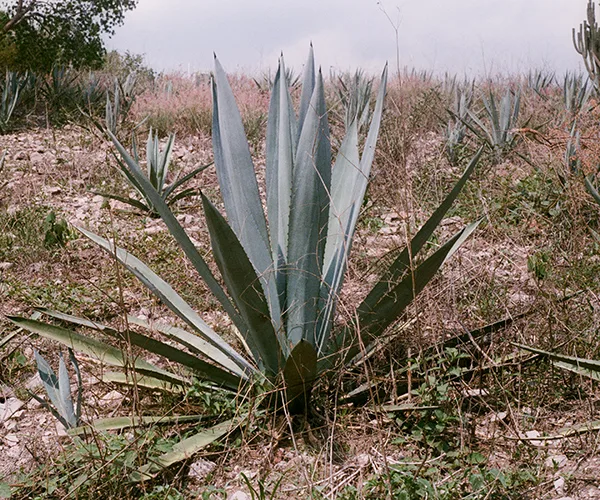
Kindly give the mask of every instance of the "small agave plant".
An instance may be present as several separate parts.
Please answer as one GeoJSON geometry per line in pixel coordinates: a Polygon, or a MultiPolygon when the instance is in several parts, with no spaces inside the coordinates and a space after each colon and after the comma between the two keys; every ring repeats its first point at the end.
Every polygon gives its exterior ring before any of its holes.
{"type": "MultiPolygon", "coordinates": [[[[182,186],[213,163],[199,167],[169,185],[166,184],[175,137],[173,133],[168,138],[165,148],[161,151],[158,136],[151,128],[148,136],[146,148],[147,173],[146,175],[153,188],[167,205],[171,206],[179,200],[193,196],[197,194],[197,190],[190,188],[179,190],[182,186]]],[[[135,176],[131,173],[129,168],[121,159],[117,158],[120,171],[129,184],[138,192],[139,198],[126,197],[105,193],[98,193],[102,196],[122,202],[154,217],[158,217],[159,213],[152,200],[135,176]]],[[[132,135],[132,157],[127,156],[136,163],[137,169],[141,170],[135,135],[132,135]]]]}
{"type": "MultiPolygon", "coordinates": [[[[473,159],[455,187],[359,305],[353,320],[344,322],[336,318],[336,304],[342,286],[356,224],[364,198],[383,111],[388,68],[383,70],[373,115],[361,155],[359,150],[358,113],[350,124],[333,165],[322,75],[314,70],[312,47],[305,68],[298,117],[294,111],[281,58],[273,86],[266,136],[266,212],[239,112],[222,66],[216,58],[213,80],[213,145],[216,169],[226,215],[204,194],[202,201],[214,257],[222,278],[222,286],[158,192],[136,162],[113,136],[113,141],[129,170],[220,305],[231,319],[246,351],[242,354],[220,336],[168,284],[133,255],[81,227],[79,231],[115,257],[187,324],[188,330],[128,317],[130,324],[154,329],[186,350],[131,330],[124,334],[103,325],[60,313],[43,311],[57,318],[98,330],[110,338],[125,338],[134,345],[186,367],[183,374],[166,370],[101,341],[58,326],[22,318],[10,318],[20,326],[73,347],[115,366],[128,367],[127,374],[105,372],[104,379],[154,387],[182,387],[194,377],[235,392],[243,385],[256,383],[281,395],[270,399],[276,405],[284,404],[291,413],[308,411],[311,393],[319,377],[336,368],[355,364],[382,339],[382,334],[401,317],[415,297],[479,224],[469,224],[424,259],[419,254],[474,170],[480,153],[473,159]]],[[[147,478],[161,468],[184,458],[227,432],[232,424],[230,420],[184,440],[140,472],[138,479],[147,478]]]]}
{"type": "Polygon", "coordinates": [[[76,405],[74,405],[71,394],[70,382],[67,368],[62,353],[60,353],[59,364],[59,371],[58,376],[43,356],[36,350],[34,350],[38,371],[43,385],[53,406],[48,402],[33,393],[30,393],[32,397],[50,411],[64,427],[68,429],[76,427],[79,423],[81,412],[82,388],[82,380],[78,364],[72,350],[69,348],[69,358],[76,374],[78,387],[78,396],[76,405]]]}

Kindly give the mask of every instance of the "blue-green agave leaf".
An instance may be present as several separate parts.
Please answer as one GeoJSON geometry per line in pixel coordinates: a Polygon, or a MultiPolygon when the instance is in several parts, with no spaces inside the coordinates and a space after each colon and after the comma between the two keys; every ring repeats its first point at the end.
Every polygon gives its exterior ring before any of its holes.
{"type": "Polygon", "coordinates": [[[57,377],[54,371],[40,353],[34,348],[34,354],[39,375],[48,396],[56,411],[60,417],[60,421],[67,427],[73,427],[77,425],[75,414],[70,393],[70,382],[62,353],[60,354],[59,363],[59,376],[57,377]]]}
{"type": "Polygon", "coordinates": [[[130,479],[134,482],[138,482],[148,480],[154,477],[166,468],[176,463],[190,458],[196,453],[234,430],[239,424],[245,416],[239,416],[203,430],[173,445],[171,450],[157,457],[150,462],[131,474],[130,479]]]}
{"type": "MultiPolygon", "coordinates": [[[[150,323],[134,316],[127,315],[127,323],[143,327],[149,330],[153,330],[159,332],[188,349],[195,354],[199,354],[212,360],[213,362],[236,375],[240,379],[246,379],[247,377],[238,365],[237,365],[221,351],[198,336],[176,327],[159,322],[150,323]]],[[[39,307],[38,311],[60,320],[108,333],[113,336],[120,335],[116,331],[105,325],[79,317],[39,307]]],[[[212,365],[209,366],[216,368],[212,365]]]]}
{"type": "Polygon", "coordinates": [[[213,275],[208,266],[162,197],[154,188],[135,160],[129,154],[113,134],[107,132],[130,172],[140,186],[143,192],[154,208],[161,217],[170,231],[198,273],[207,285],[215,297],[221,304],[225,311],[239,330],[244,331],[247,327],[220,285],[213,275]]]}
{"type": "MultiPolygon", "coordinates": [[[[61,320],[88,327],[102,332],[116,339],[124,339],[145,350],[164,357],[194,371],[198,378],[205,379],[232,390],[237,390],[241,382],[241,378],[219,367],[209,363],[180,349],[130,330],[126,333],[122,333],[110,327],[81,318],[53,311],[43,310],[44,313],[61,320]]],[[[140,320],[136,322],[127,321],[131,323],[149,327],[147,323],[140,320]]]]}
{"type": "Polygon", "coordinates": [[[312,43],[310,44],[309,55],[305,65],[302,83],[302,89],[298,121],[297,136],[297,142],[298,140],[303,128],[305,119],[309,109],[316,83],[314,59],[314,53],[312,43]]]}
{"type": "Polygon", "coordinates": [[[17,317],[7,317],[13,323],[45,338],[51,339],[75,350],[81,352],[109,365],[123,367],[130,367],[142,374],[146,374],[175,383],[181,383],[182,377],[155,366],[140,358],[130,359],[123,351],[98,340],[84,336],[67,329],[38,321],[17,317]]]}
{"type": "Polygon", "coordinates": [[[252,373],[256,370],[204,322],[194,309],[181,298],[170,285],[157,275],[141,261],[120,247],[116,247],[113,243],[91,232],[77,226],[73,226],[79,231],[95,243],[115,257],[125,267],[131,272],[168,307],[208,342],[223,353],[247,373],[252,373]]]}
{"type": "Polygon", "coordinates": [[[407,274],[399,283],[390,286],[388,291],[377,304],[374,310],[358,309],[358,326],[357,330],[360,334],[360,343],[357,338],[351,339],[343,337],[349,335],[349,330],[343,331],[336,343],[339,350],[345,345],[350,345],[350,348],[344,351],[345,360],[349,361],[360,352],[360,344],[367,348],[393,323],[402,316],[407,307],[432,279],[441,267],[476,229],[482,220],[478,220],[464,228],[437,250],[412,272],[407,274]]]}
{"type": "Polygon", "coordinates": [[[288,240],[293,169],[296,149],[296,120],[287,83],[284,61],[282,56],[279,67],[275,77],[270,104],[266,138],[266,166],[267,208],[273,261],[275,265],[277,288],[280,299],[281,308],[285,310],[285,267],[288,255],[288,240]]]}
{"type": "Polygon", "coordinates": [[[405,248],[381,277],[378,282],[359,306],[358,311],[370,311],[376,309],[378,303],[389,291],[391,286],[399,280],[409,269],[411,260],[418,254],[443,219],[453,203],[460,193],[473,172],[483,152],[483,148],[480,148],[471,161],[460,178],[454,186],[452,190],[422,227],[412,239],[410,245],[410,254],[409,247],[405,248]]]}
{"type": "Polygon", "coordinates": [[[551,360],[552,364],[563,369],[597,380],[600,380],[600,360],[588,359],[572,356],[564,355],[543,350],[520,344],[514,344],[520,348],[530,352],[546,356],[551,360]]]}
{"type": "Polygon", "coordinates": [[[257,275],[255,270],[233,230],[206,196],[202,195],[202,200],[214,255],[216,261],[228,290],[243,317],[250,328],[244,338],[261,370],[272,376],[276,375],[283,360],[279,340],[269,313],[269,309],[261,282],[257,275]]]}
{"type": "Polygon", "coordinates": [[[302,338],[314,346],[315,342],[318,315],[323,305],[320,296],[321,279],[329,213],[329,193],[331,181],[331,150],[322,75],[320,71],[317,83],[304,123],[298,145],[293,176],[292,198],[288,242],[287,301],[286,306],[288,340],[292,349],[302,338]]]}
{"type": "Polygon", "coordinates": [[[311,344],[302,339],[294,348],[291,352],[284,367],[283,375],[285,386],[285,396],[289,411],[294,414],[306,412],[311,391],[317,376],[317,352],[311,344]]]}
{"type": "Polygon", "coordinates": [[[321,317],[321,325],[319,329],[318,351],[322,352],[323,347],[327,344],[333,318],[335,302],[341,288],[358,216],[366,191],[382,116],[387,80],[387,64],[383,72],[372,120],[361,161],[359,160],[358,141],[358,123],[354,119],[348,130],[338,153],[332,174],[331,191],[331,203],[328,227],[328,233],[325,251],[322,295],[326,296],[325,310],[321,317]]]}
{"type": "Polygon", "coordinates": [[[280,328],[281,314],[276,286],[274,264],[271,256],[270,245],[265,216],[260,198],[256,176],[241,118],[234,96],[222,66],[215,56],[215,70],[212,82],[213,104],[213,147],[215,166],[227,216],[230,224],[260,278],[264,282],[272,318],[275,323],[276,330],[280,328]]]}

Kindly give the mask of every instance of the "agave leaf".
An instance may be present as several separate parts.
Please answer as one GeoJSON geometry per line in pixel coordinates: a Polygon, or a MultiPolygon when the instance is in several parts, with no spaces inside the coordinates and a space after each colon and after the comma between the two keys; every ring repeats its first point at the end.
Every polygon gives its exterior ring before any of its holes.
{"type": "MultiPolygon", "coordinates": [[[[393,285],[377,304],[376,308],[372,310],[358,309],[358,327],[363,345],[368,348],[370,344],[382,334],[384,330],[388,327],[402,315],[407,307],[429,282],[441,267],[473,232],[482,220],[469,225],[460,231],[437,250],[412,272],[406,276],[399,284],[393,285]]],[[[349,362],[360,350],[360,344],[355,338],[345,353],[345,359],[349,362]]],[[[348,340],[342,338],[342,342],[347,345],[348,340]]]]}
{"type": "Polygon", "coordinates": [[[285,67],[282,57],[275,77],[270,104],[266,138],[266,173],[267,195],[267,210],[271,240],[272,256],[275,267],[277,286],[281,308],[285,309],[285,266],[287,261],[290,209],[293,171],[296,148],[297,125],[285,76],[285,67]]]}
{"type": "Polygon", "coordinates": [[[243,246],[250,260],[260,274],[272,268],[269,249],[270,247],[265,218],[260,199],[257,181],[240,114],[232,91],[222,66],[215,56],[215,72],[213,82],[213,148],[217,175],[221,189],[226,212],[232,228],[243,246]]]}
{"type": "MultiPolygon", "coordinates": [[[[126,164],[130,172],[135,178],[156,211],[161,217],[196,270],[205,282],[215,297],[219,301],[239,331],[245,331],[247,327],[220,285],[213,275],[208,266],[166,203],[155,189],[136,163],[114,135],[108,132],[113,142],[126,164]]],[[[92,233],[87,232],[86,237],[92,233]]]]}
{"type": "Polygon", "coordinates": [[[214,383],[234,391],[239,389],[241,378],[219,367],[206,362],[179,349],[146,336],[130,331],[123,335],[113,330],[107,330],[104,332],[117,338],[121,338],[125,337],[131,343],[147,351],[164,357],[174,362],[193,370],[198,377],[202,379],[206,379],[214,383]]]}
{"type": "MultiPolygon", "coordinates": [[[[157,191],[163,195],[164,185],[167,177],[171,159],[174,143],[175,138],[175,134],[171,134],[168,138],[167,143],[164,150],[160,154],[158,160],[157,171],[158,183],[158,187],[157,191]]],[[[158,144],[158,138],[157,141],[158,144]]]]}
{"type": "MultiPolygon", "coordinates": [[[[127,315],[127,323],[134,324],[150,330],[155,330],[165,335],[171,339],[187,348],[194,353],[206,356],[214,362],[236,375],[237,380],[246,378],[243,372],[233,361],[213,346],[199,337],[180,328],[158,322],[150,324],[149,322],[140,319],[133,316],[127,315]]],[[[109,334],[114,337],[121,337],[121,334],[108,326],[79,317],[39,307],[38,311],[55,318],[75,324],[97,330],[109,334]]],[[[216,367],[210,364],[208,370],[216,367]]]]}
{"type": "Polygon", "coordinates": [[[592,196],[596,202],[596,203],[600,204],[600,194],[594,186],[592,182],[592,177],[587,175],[584,179],[585,185],[588,191],[592,196]]]}
{"type": "MultiPolygon", "coordinates": [[[[67,427],[69,427],[67,418],[68,416],[61,392],[61,384],[53,369],[48,363],[35,348],[34,350],[34,354],[36,361],[38,372],[49,398],[60,417],[60,421],[67,427]]],[[[64,366],[64,360],[61,359],[60,363],[64,366]]],[[[69,384],[67,375],[67,387],[69,384]]]]}
{"type": "Polygon", "coordinates": [[[166,305],[185,322],[201,335],[204,339],[231,359],[241,368],[249,373],[253,372],[254,368],[245,360],[228,344],[212,330],[188,304],[175,292],[170,285],[163,280],[138,259],[121,248],[115,246],[107,240],[91,232],[77,226],[73,226],[80,232],[114,256],[147,287],[166,305]]]}
{"type": "Polygon", "coordinates": [[[276,330],[280,330],[281,320],[281,313],[275,279],[274,267],[265,217],[260,198],[256,176],[241,118],[234,96],[222,66],[215,56],[215,71],[212,83],[213,101],[213,147],[217,176],[229,222],[261,280],[265,285],[266,294],[276,330]]]}
{"type": "Polygon", "coordinates": [[[199,167],[195,169],[181,178],[175,181],[170,185],[163,191],[162,195],[164,199],[168,199],[169,195],[174,191],[201,172],[213,165],[213,162],[199,167]]]}
{"type": "Polygon", "coordinates": [[[130,197],[123,197],[107,193],[99,192],[92,191],[93,193],[104,197],[105,198],[112,199],[131,206],[139,210],[144,213],[150,212],[153,210],[148,206],[140,201],[130,197]]]}
{"type": "Polygon", "coordinates": [[[289,232],[287,283],[287,335],[291,348],[303,339],[314,345],[319,311],[323,304],[319,297],[329,210],[329,194],[331,179],[331,152],[322,74],[320,72],[316,87],[304,123],[298,145],[294,170],[289,232]]]}
{"type": "Polygon", "coordinates": [[[114,383],[124,385],[143,387],[154,390],[158,390],[178,395],[183,394],[185,391],[184,385],[180,382],[176,383],[167,382],[164,380],[146,375],[118,372],[105,372],[101,374],[101,380],[106,383],[114,383]]]}
{"type": "Polygon", "coordinates": [[[130,479],[134,482],[144,481],[153,478],[165,468],[191,457],[196,453],[232,431],[236,428],[244,417],[238,417],[218,424],[208,429],[203,430],[179,442],[173,446],[172,450],[161,455],[131,474],[130,479]]]}
{"type": "Polygon", "coordinates": [[[283,359],[280,346],[269,312],[262,285],[249,259],[234,232],[208,198],[202,195],[202,200],[214,255],[222,276],[229,292],[249,327],[247,334],[244,338],[253,354],[261,370],[272,376],[278,373],[280,364],[283,359]]]}
{"type": "Polygon", "coordinates": [[[182,377],[157,367],[140,358],[132,359],[128,359],[127,354],[116,348],[95,339],[89,338],[66,329],[34,320],[30,320],[18,317],[8,317],[8,319],[17,325],[41,336],[58,342],[77,351],[82,352],[104,363],[115,366],[124,367],[130,366],[140,373],[149,375],[174,383],[181,383],[182,377]]]}
{"type": "Polygon", "coordinates": [[[383,72],[373,117],[360,162],[358,156],[358,123],[352,122],[341,145],[332,173],[331,190],[331,203],[328,228],[327,244],[325,250],[322,292],[327,296],[325,312],[321,315],[321,326],[319,330],[318,349],[319,353],[327,343],[333,318],[335,300],[341,288],[357,220],[367,187],[382,115],[387,81],[387,64],[383,72]]]}
{"type": "Polygon", "coordinates": [[[70,347],[68,350],[70,360],[75,372],[77,381],[77,405],[75,411],[76,423],[80,422],[81,416],[81,411],[83,396],[83,383],[81,374],[77,360],[72,349],[70,347]]]}
{"type": "Polygon", "coordinates": [[[69,374],[66,366],[62,352],[61,351],[59,357],[58,391],[61,404],[61,410],[70,427],[75,427],[77,424],[77,420],[71,395],[69,374]]]}
{"type": "Polygon", "coordinates": [[[243,370],[228,357],[209,343],[205,341],[197,336],[177,327],[159,322],[155,322],[151,323],[132,316],[128,316],[128,323],[135,324],[151,330],[155,330],[163,334],[184,346],[194,353],[202,355],[207,357],[227,370],[233,373],[241,379],[246,380],[247,376],[243,370]]]}
{"type": "Polygon", "coordinates": [[[178,192],[178,193],[167,200],[168,205],[172,205],[178,201],[198,194],[200,192],[199,191],[193,188],[189,188],[178,192]]]}
{"type": "Polygon", "coordinates": [[[427,221],[412,239],[410,245],[410,254],[408,247],[403,250],[369,293],[357,309],[360,311],[367,312],[375,309],[379,301],[389,292],[390,286],[403,276],[409,269],[411,259],[417,255],[439,225],[471,175],[474,170],[483,151],[481,147],[471,161],[463,174],[452,190],[427,221]]]}
{"type": "Polygon", "coordinates": [[[295,414],[306,412],[310,395],[317,373],[317,353],[314,347],[305,340],[301,340],[294,348],[287,360],[283,372],[283,377],[286,388],[285,392],[286,400],[290,413],[295,414]]]}
{"type": "Polygon", "coordinates": [[[558,354],[534,348],[529,346],[518,344],[513,344],[518,347],[527,351],[547,356],[552,361],[553,365],[561,368],[596,380],[600,380],[600,360],[594,360],[558,354]]]}
{"type": "Polygon", "coordinates": [[[298,141],[303,128],[305,119],[309,109],[316,82],[315,76],[314,53],[312,43],[311,43],[307,62],[304,69],[302,88],[298,121],[297,136],[298,134],[296,141],[298,141]]]}
{"type": "Polygon", "coordinates": [[[147,174],[149,180],[152,185],[159,193],[161,192],[158,188],[158,184],[159,184],[157,168],[159,160],[158,157],[159,144],[158,143],[158,137],[153,134],[150,128],[146,145],[147,174]]]}
{"type": "Polygon", "coordinates": [[[72,428],[67,433],[72,436],[84,434],[87,432],[100,432],[112,430],[121,430],[133,427],[162,424],[180,424],[201,421],[208,418],[206,415],[195,415],[173,416],[165,415],[167,416],[152,416],[130,417],[112,417],[93,420],[89,425],[72,428]]]}

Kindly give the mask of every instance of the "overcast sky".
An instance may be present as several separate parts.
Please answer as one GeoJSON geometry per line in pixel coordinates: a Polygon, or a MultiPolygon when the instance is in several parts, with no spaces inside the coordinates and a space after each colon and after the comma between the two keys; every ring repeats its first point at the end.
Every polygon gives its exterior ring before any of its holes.
{"type": "Polygon", "coordinates": [[[531,68],[544,68],[559,71],[583,68],[571,42],[571,30],[585,18],[587,0],[381,0],[163,0],[139,0],[138,8],[127,14],[124,24],[107,44],[108,48],[145,54],[146,62],[156,70],[203,71],[212,68],[213,50],[228,71],[260,72],[276,66],[279,53],[284,52],[286,63],[299,69],[306,56],[310,40],[314,45],[316,62],[328,71],[330,67],[343,70],[361,67],[373,72],[380,70],[387,59],[396,68],[396,46],[394,24],[398,27],[401,66],[444,72],[478,74],[526,72],[531,68]]]}

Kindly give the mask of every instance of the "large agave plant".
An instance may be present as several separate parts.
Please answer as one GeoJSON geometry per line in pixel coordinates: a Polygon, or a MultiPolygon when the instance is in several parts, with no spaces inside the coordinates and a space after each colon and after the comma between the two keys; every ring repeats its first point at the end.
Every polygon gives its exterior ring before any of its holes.
{"type": "MultiPolygon", "coordinates": [[[[365,194],[383,110],[388,68],[383,70],[372,120],[361,155],[359,149],[358,114],[349,126],[333,165],[322,75],[314,69],[312,48],[305,69],[298,117],[294,111],[285,77],[283,57],[274,81],[267,127],[266,213],[240,115],[224,71],[217,59],[212,83],[213,99],[213,145],[216,169],[226,215],[205,195],[201,195],[214,257],[224,283],[222,287],[165,202],[136,162],[116,139],[112,139],[128,167],[199,274],[232,321],[247,351],[242,355],[224,340],[165,282],[137,258],[107,240],[79,227],[81,232],[119,260],[189,326],[189,330],[154,323],[154,329],[187,349],[183,350],[136,332],[128,332],[126,337],[132,344],[181,364],[190,371],[179,375],[158,367],[140,358],[128,359],[126,353],[104,343],[63,328],[21,318],[11,318],[22,327],[64,343],[115,366],[129,366],[128,374],[104,374],[108,380],[131,381],[135,371],[138,384],[152,387],[181,386],[193,375],[233,391],[257,378],[264,385],[283,389],[273,401],[284,402],[292,412],[305,411],[316,379],[331,368],[354,363],[379,340],[388,327],[396,322],[441,266],[475,229],[477,222],[463,229],[422,260],[419,254],[474,170],[478,154],[445,200],[404,249],[359,306],[352,322],[336,321],[336,305],[344,277],[356,224],[365,194]]],[[[103,325],[59,313],[49,313],[55,317],[98,330],[113,338],[121,334],[103,325]]],[[[129,317],[129,323],[150,328],[148,323],[129,317]]]]}

